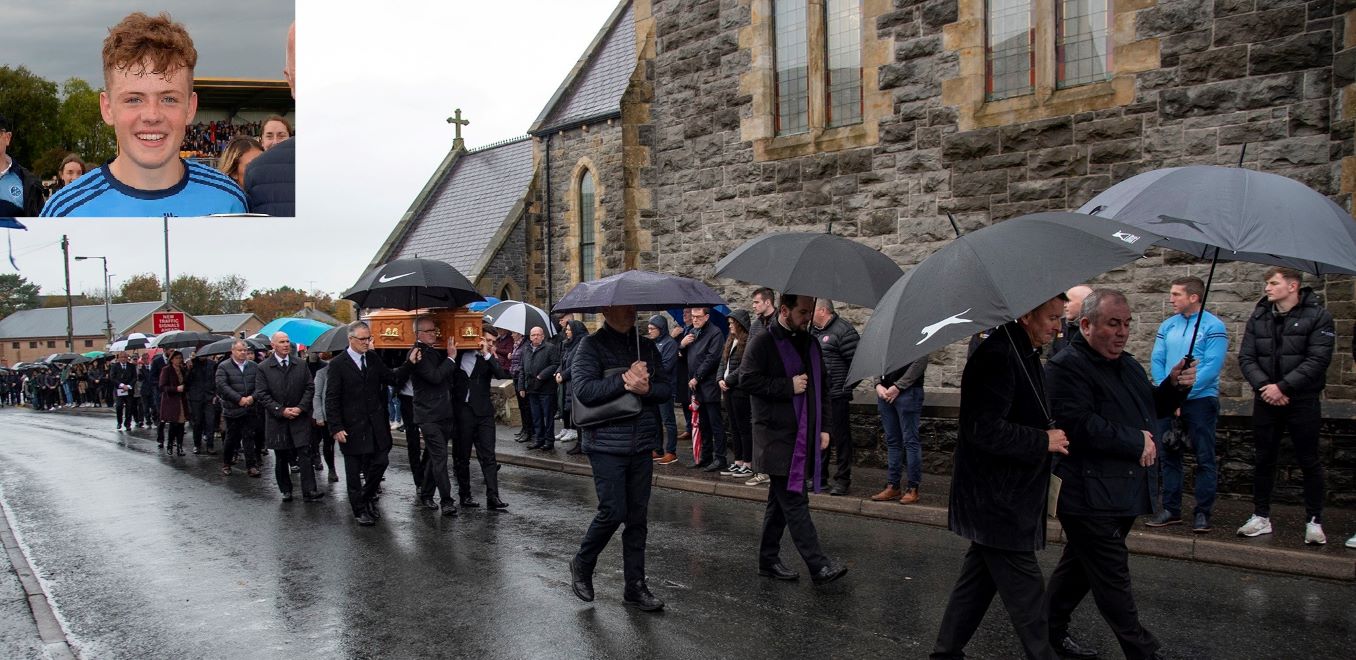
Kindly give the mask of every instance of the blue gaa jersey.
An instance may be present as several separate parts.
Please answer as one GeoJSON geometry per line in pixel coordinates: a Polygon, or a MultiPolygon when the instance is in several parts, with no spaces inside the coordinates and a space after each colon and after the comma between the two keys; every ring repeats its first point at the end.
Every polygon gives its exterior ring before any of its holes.
{"type": "Polygon", "coordinates": [[[245,195],[235,182],[224,174],[196,162],[182,161],[185,166],[185,177],[169,189],[149,191],[132,188],[114,178],[107,164],[95,169],[61,189],[48,200],[41,213],[41,217],[161,217],[167,214],[179,217],[188,217],[247,212],[245,195]]]}
{"type": "Polygon", "coordinates": [[[4,175],[0,175],[0,217],[24,217],[24,188],[22,179],[18,176],[17,167],[12,165],[4,175]]]}

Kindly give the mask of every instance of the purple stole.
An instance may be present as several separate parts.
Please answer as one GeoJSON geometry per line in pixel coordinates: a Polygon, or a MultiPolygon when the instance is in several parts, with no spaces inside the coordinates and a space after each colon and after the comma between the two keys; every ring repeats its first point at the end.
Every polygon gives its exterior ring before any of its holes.
{"type": "MultiPolygon", "coordinates": [[[[821,449],[819,440],[822,429],[823,409],[817,411],[813,436],[808,434],[808,397],[813,393],[817,396],[821,391],[821,356],[817,342],[811,340],[810,345],[809,386],[804,393],[792,397],[794,410],[797,417],[798,429],[788,475],[788,492],[803,493],[807,458],[812,446],[814,453],[814,492],[821,492],[822,464],[820,458],[821,449]]],[[[773,338],[783,363],[786,374],[791,377],[804,371],[804,365],[798,353],[789,340],[773,334],[773,338]]]]}

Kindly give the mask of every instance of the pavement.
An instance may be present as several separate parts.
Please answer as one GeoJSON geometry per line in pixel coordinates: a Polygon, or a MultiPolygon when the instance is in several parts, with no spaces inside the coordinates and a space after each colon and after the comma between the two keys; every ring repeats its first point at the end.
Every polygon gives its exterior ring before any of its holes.
{"type": "MultiPolygon", "coordinates": [[[[827,552],[851,568],[847,578],[826,587],[770,581],[754,574],[761,502],[665,488],[656,490],[651,502],[647,572],[652,589],[669,604],[663,614],[649,615],[623,607],[619,542],[609,546],[598,565],[596,602],[583,604],[569,592],[567,563],[596,505],[592,482],[582,475],[507,465],[500,474],[508,512],[465,511],[453,520],[414,507],[414,487],[402,451],[394,451],[376,528],[359,528],[348,514],[342,487],[321,482],[331,496],[315,504],[283,503],[269,478],[221,477],[213,456],[169,457],[157,452],[151,432],[118,433],[106,417],[0,409],[0,496],[24,553],[78,655],[85,658],[282,657],[668,658],[923,657],[929,652],[966,543],[943,529],[850,514],[817,511],[814,518],[827,552]]],[[[1356,584],[1134,555],[1131,566],[1141,616],[1175,658],[1345,658],[1356,643],[1356,584]]],[[[1001,606],[995,603],[967,650],[976,658],[1009,658],[1020,654],[1001,606]]],[[[1075,613],[1074,630],[1084,642],[1115,657],[1115,640],[1089,600],[1075,613]]],[[[0,639],[2,657],[32,658],[34,628],[6,625],[0,639]]],[[[1058,546],[1037,554],[1047,575],[1059,555],[1058,546]]],[[[782,556],[789,566],[804,573],[788,538],[782,556]]],[[[0,578],[0,597],[16,595],[12,583],[0,578]]],[[[0,624],[18,615],[4,608],[0,624]]]]}

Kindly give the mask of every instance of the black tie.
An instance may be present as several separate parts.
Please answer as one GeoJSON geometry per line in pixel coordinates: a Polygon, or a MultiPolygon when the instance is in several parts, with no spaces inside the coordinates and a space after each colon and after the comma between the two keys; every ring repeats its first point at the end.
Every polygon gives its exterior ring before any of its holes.
{"type": "Polygon", "coordinates": [[[365,354],[361,355],[360,354],[359,367],[361,371],[365,371],[366,366],[365,365],[365,354]]]}
{"type": "Polygon", "coordinates": [[[285,359],[281,362],[281,366],[284,371],[288,371],[287,370],[289,366],[289,363],[287,359],[285,359]]]}

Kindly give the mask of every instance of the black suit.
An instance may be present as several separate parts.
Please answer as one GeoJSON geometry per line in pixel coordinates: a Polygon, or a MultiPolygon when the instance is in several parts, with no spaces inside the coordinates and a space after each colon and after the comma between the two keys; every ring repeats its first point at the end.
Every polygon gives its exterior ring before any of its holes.
{"type": "MultiPolygon", "coordinates": [[[[709,321],[701,329],[693,328],[689,333],[697,338],[683,350],[689,380],[697,380],[697,388],[690,393],[700,402],[699,424],[703,446],[699,463],[705,464],[714,461],[724,465],[726,461],[725,435],[721,409],[721,398],[718,383],[717,370],[721,360],[725,335],[709,321]]],[[[685,408],[690,402],[682,401],[685,408]]]]}
{"type": "Polygon", "coordinates": [[[346,483],[351,505],[356,516],[373,502],[388,463],[392,441],[383,386],[398,383],[408,370],[404,366],[394,370],[387,368],[375,354],[364,354],[365,368],[360,368],[346,350],[337,354],[329,363],[325,400],[325,419],[330,434],[346,433],[345,441],[339,445],[345,458],[346,483]]]}
{"type": "Polygon", "coordinates": [[[135,364],[127,362],[125,363],[115,363],[110,370],[110,379],[115,388],[115,412],[117,424],[117,428],[126,428],[130,430],[134,416],[139,419],[139,414],[127,408],[128,402],[132,400],[131,396],[137,375],[135,364]],[[126,385],[125,393],[117,390],[119,385],[126,385]]]}
{"type": "Polygon", "coordinates": [[[305,363],[290,355],[283,361],[273,354],[260,364],[256,372],[254,397],[265,412],[265,441],[268,448],[275,451],[275,477],[280,491],[289,495],[292,490],[289,463],[295,462],[300,468],[303,496],[311,496],[317,492],[314,470],[309,469],[312,462],[310,447],[311,410],[314,402],[314,386],[311,374],[305,363]],[[290,420],[282,414],[286,408],[299,408],[303,412],[290,420]]]}
{"type": "Polygon", "coordinates": [[[421,360],[410,368],[410,379],[413,385],[412,418],[405,419],[408,440],[412,429],[417,425],[417,434],[422,437],[424,448],[423,470],[421,475],[415,462],[410,463],[421,497],[431,497],[435,489],[444,503],[451,502],[451,490],[447,467],[449,440],[454,441],[456,424],[450,393],[457,370],[456,365],[443,352],[427,347],[421,347],[421,360]]]}
{"type": "Polygon", "coordinates": [[[471,498],[469,461],[471,450],[474,446],[485,484],[487,500],[498,499],[497,473],[499,468],[496,458],[495,413],[490,391],[491,378],[507,379],[511,377],[495,359],[486,359],[483,355],[470,350],[463,350],[456,353],[455,376],[451,397],[456,410],[459,431],[454,440],[454,469],[458,484],[459,498],[465,499],[471,498]],[[469,376],[461,366],[463,357],[474,354],[475,361],[469,376]]]}

